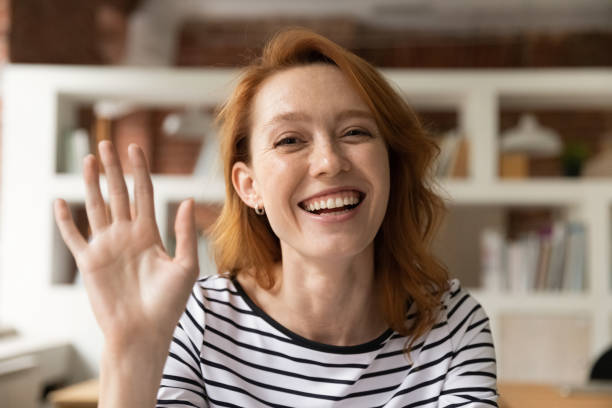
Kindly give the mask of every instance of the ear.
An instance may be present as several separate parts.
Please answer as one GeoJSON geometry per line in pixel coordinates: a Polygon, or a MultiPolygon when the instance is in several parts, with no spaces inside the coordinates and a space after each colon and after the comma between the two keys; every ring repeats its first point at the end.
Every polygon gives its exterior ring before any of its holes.
{"type": "Polygon", "coordinates": [[[260,203],[261,198],[258,192],[256,180],[255,181],[253,170],[243,162],[236,162],[232,168],[232,183],[235,190],[245,204],[254,209],[258,203],[260,203]]]}

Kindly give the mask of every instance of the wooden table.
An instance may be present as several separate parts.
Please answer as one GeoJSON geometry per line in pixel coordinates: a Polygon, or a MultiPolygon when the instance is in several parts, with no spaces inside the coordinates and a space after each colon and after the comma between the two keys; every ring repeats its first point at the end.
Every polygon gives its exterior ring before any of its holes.
{"type": "MultiPolygon", "coordinates": [[[[567,396],[563,396],[557,387],[549,385],[501,383],[498,385],[500,396],[499,404],[500,408],[612,408],[612,393],[600,393],[578,394],[567,396]]],[[[49,398],[54,408],[96,408],[98,398],[98,380],[95,379],[73,385],[51,393],[49,398]]]]}
{"type": "Polygon", "coordinates": [[[612,393],[583,393],[577,392],[567,396],[562,395],[559,388],[554,386],[549,385],[506,383],[499,383],[498,390],[500,395],[499,402],[500,408],[608,408],[612,408],[612,393]]]}
{"type": "Polygon", "coordinates": [[[96,408],[98,400],[98,379],[94,379],[66,387],[52,392],[48,396],[53,408],[96,408]]]}

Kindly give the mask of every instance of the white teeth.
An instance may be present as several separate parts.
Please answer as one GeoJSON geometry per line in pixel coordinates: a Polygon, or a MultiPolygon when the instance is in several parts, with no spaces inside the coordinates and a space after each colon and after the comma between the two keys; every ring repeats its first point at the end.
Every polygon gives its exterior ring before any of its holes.
{"type": "MultiPolygon", "coordinates": [[[[325,199],[317,201],[314,201],[304,205],[305,209],[311,212],[318,210],[340,208],[346,206],[359,204],[359,197],[351,195],[344,197],[338,197],[325,199]]],[[[348,209],[344,210],[348,212],[348,209]]]]}

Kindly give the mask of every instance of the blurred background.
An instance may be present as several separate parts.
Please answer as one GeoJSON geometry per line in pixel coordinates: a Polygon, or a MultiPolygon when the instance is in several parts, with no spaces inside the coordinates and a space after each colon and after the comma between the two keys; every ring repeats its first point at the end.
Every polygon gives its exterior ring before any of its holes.
{"type": "Polygon", "coordinates": [[[174,252],[173,222],[178,202],[188,197],[196,197],[202,274],[216,272],[208,254],[206,231],[217,216],[224,196],[213,121],[215,110],[232,89],[239,68],[255,57],[272,33],[287,26],[306,26],[332,39],[379,67],[419,114],[423,124],[442,149],[435,170],[441,194],[448,200],[449,212],[433,250],[483,305],[491,318],[501,383],[584,384],[592,378],[607,375],[592,370],[598,359],[612,344],[612,69],[612,3],[608,0],[524,0],[491,2],[483,0],[312,0],[308,2],[263,0],[0,0],[1,177],[0,251],[0,407],[92,406],[77,395],[56,393],[52,404],[49,392],[97,377],[102,339],[92,314],[74,261],[61,240],[52,218],[52,201],[59,196],[68,201],[82,234],[89,238],[80,168],[83,156],[96,152],[97,141],[111,138],[118,148],[129,180],[126,146],[136,141],[146,152],[154,177],[158,223],[167,248],[174,252]]]}

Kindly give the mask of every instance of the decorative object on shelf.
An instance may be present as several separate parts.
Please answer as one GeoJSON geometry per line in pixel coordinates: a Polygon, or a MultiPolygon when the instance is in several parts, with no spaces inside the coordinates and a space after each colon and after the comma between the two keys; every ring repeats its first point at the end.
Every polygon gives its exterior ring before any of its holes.
{"type": "Polygon", "coordinates": [[[574,141],[570,141],[566,143],[562,156],[563,170],[564,175],[570,177],[577,177],[581,176],[583,164],[584,164],[589,155],[589,149],[587,144],[582,141],[576,140],[574,141]]]}
{"type": "Polygon", "coordinates": [[[582,169],[582,176],[587,177],[612,177],[612,133],[606,133],[601,140],[601,151],[596,155],[585,162],[582,169]]]}
{"type": "Polygon", "coordinates": [[[196,176],[205,176],[211,179],[222,179],[222,165],[220,159],[220,148],[218,139],[215,133],[211,126],[205,136],[192,174],[196,176]]]}
{"type": "Polygon", "coordinates": [[[531,114],[524,114],[521,117],[517,126],[508,130],[501,135],[501,151],[504,153],[524,153],[530,156],[543,157],[547,157],[559,155],[562,149],[562,143],[558,134],[552,129],[542,127],[537,121],[536,117],[531,114]]]}
{"type": "Polygon", "coordinates": [[[167,115],[164,119],[162,124],[163,132],[169,136],[186,139],[198,140],[203,138],[210,134],[213,128],[213,120],[210,114],[205,113],[200,109],[196,107],[189,107],[180,113],[176,112],[167,115]]]}
{"type": "MultiPolygon", "coordinates": [[[[538,163],[544,163],[546,167],[550,167],[550,161],[554,167],[554,160],[559,157],[562,151],[562,142],[559,136],[554,130],[541,126],[533,114],[524,114],[520,118],[517,126],[502,133],[500,145],[500,176],[503,178],[526,178],[532,173],[535,168],[543,166],[538,163]]],[[[550,173],[550,171],[544,171],[544,174],[550,173]]]]}
{"type": "Polygon", "coordinates": [[[86,155],[90,153],[90,147],[89,132],[85,129],[79,128],[71,131],[67,136],[65,154],[65,171],[69,173],[82,173],[83,160],[86,155]]]}
{"type": "Polygon", "coordinates": [[[527,154],[521,153],[502,153],[500,157],[499,168],[500,166],[500,178],[513,178],[518,179],[527,178],[529,175],[529,158],[527,154]]]}

